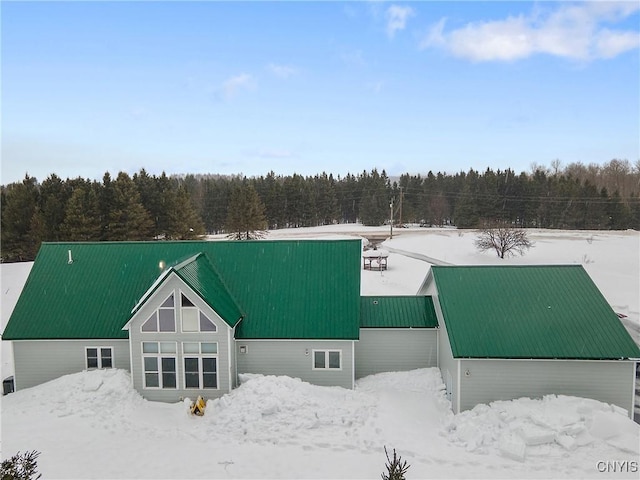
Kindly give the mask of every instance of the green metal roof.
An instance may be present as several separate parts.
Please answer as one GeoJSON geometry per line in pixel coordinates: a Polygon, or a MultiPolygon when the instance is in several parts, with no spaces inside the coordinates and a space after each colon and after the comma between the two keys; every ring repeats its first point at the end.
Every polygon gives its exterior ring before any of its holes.
{"type": "Polygon", "coordinates": [[[432,266],[432,270],[453,354],[457,358],[622,359],[640,357],[640,351],[588,274],[580,265],[568,266],[432,266]]]}
{"type": "Polygon", "coordinates": [[[360,328],[434,328],[438,326],[432,298],[428,296],[362,296],[361,300],[360,315],[360,328]]]}
{"type": "Polygon", "coordinates": [[[227,288],[214,267],[210,262],[206,254],[200,253],[190,257],[186,260],[177,262],[162,273],[132,311],[133,314],[142,306],[155,290],[168,278],[172,271],[187,284],[231,327],[235,327],[244,315],[241,309],[227,288]]]}
{"type": "Polygon", "coordinates": [[[210,261],[206,254],[201,253],[176,266],[175,270],[179,277],[197,293],[229,326],[234,327],[241,320],[244,315],[240,307],[226,286],[220,275],[210,261]]]}
{"type": "Polygon", "coordinates": [[[357,339],[360,304],[360,259],[361,245],[359,240],[332,240],[212,242],[202,241],[168,242],[117,242],[43,243],[23,290],[3,335],[5,340],[44,339],[127,338],[128,334],[122,328],[130,318],[132,309],[162,274],[165,267],[193,255],[198,257],[174,267],[175,271],[224,318],[232,322],[235,315],[244,313],[244,318],[237,327],[236,338],[308,339],[357,339]],[[72,252],[73,263],[68,263],[68,250],[72,252]]]}

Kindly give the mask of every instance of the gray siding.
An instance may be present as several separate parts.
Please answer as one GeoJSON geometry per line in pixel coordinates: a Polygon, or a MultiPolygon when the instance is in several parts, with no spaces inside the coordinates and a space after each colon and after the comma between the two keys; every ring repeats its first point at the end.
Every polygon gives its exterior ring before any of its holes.
{"type": "Polygon", "coordinates": [[[360,339],[355,345],[355,352],[356,378],[383,372],[400,371],[406,371],[419,368],[424,368],[437,366],[437,329],[360,329],[360,339]]]}
{"type": "Polygon", "coordinates": [[[22,389],[35,386],[57,378],[64,375],[80,372],[86,369],[86,347],[113,347],[113,367],[130,370],[129,340],[34,340],[14,341],[13,345],[15,372],[15,381],[16,389],[22,389]]]}
{"type": "Polygon", "coordinates": [[[459,410],[459,393],[458,389],[459,381],[459,360],[453,358],[452,351],[450,345],[446,326],[434,284],[432,282],[427,288],[427,295],[432,295],[435,310],[439,325],[438,334],[438,363],[443,381],[447,389],[447,398],[451,401],[453,412],[458,414],[459,410]]]}
{"type": "Polygon", "coordinates": [[[219,397],[229,392],[230,372],[232,367],[233,357],[229,349],[232,342],[231,329],[206,303],[181,280],[172,274],[156,292],[152,295],[131,320],[129,327],[129,333],[131,344],[132,377],[134,386],[144,398],[154,401],[177,402],[182,398],[188,397],[194,399],[200,394],[207,399],[219,397]],[[217,371],[218,389],[184,389],[184,362],[182,352],[182,342],[217,342],[218,346],[217,361],[217,371]],[[142,346],[142,341],[177,342],[176,364],[177,374],[177,389],[170,389],[144,388],[142,346]],[[186,296],[216,324],[217,332],[192,332],[182,333],[179,303],[178,302],[180,291],[184,292],[186,296]],[[141,326],[173,290],[175,292],[176,306],[176,332],[141,332],[141,326]]]}
{"type": "Polygon", "coordinates": [[[354,375],[353,368],[353,341],[330,341],[296,340],[292,341],[256,340],[236,340],[237,364],[237,373],[252,373],[268,375],[284,375],[301,379],[307,382],[322,386],[340,386],[349,389],[353,388],[354,375]],[[342,361],[340,370],[313,370],[313,350],[342,350],[342,361]],[[240,353],[240,346],[247,346],[247,353],[240,353]]]}
{"type": "Polygon", "coordinates": [[[634,362],[630,361],[528,360],[461,360],[461,410],[471,409],[479,403],[487,403],[497,400],[508,400],[523,397],[539,398],[547,394],[558,394],[585,397],[617,405],[632,413],[633,394],[634,362]]]}

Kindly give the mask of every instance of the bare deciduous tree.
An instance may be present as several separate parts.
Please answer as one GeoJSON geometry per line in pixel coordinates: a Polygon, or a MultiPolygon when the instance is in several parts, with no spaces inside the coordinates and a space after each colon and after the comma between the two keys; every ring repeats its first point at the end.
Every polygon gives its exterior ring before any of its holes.
{"type": "Polygon", "coordinates": [[[481,251],[494,250],[500,258],[514,256],[515,254],[524,255],[525,251],[532,247],[533,243],[529,239],[527,233],[524,229],[516,228],[505,223],[495,223],[478,230],[477,237],[475,241],[476,248],[481,251]]]}

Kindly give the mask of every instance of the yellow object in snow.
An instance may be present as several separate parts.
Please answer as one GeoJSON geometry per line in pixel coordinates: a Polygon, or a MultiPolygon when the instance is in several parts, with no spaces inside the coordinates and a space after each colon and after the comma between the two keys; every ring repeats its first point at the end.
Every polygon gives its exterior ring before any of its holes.
{"type": "Polygon", "coordinates": [[[205,410],[206,406],[206,402],[202,396],[198,396],[197,401],[193,402],[190,409],[191,413],[192,414],[200,416],[204,415],[205,410]]]}

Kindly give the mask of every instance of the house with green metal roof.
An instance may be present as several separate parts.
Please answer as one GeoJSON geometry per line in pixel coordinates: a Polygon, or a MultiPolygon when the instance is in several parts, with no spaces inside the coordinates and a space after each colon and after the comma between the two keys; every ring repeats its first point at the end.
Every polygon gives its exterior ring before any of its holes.
{"type": "Polygon", "coordinates": [[[420,294],[432,296],[439,325],[438,363],[455,413],[469,409],[480,403],[524,397],[540,397],[546,394],[561,394],[592,398],[625,408],[632,417],[635,387],[635,363],[640,357],[640,351],[608,303],[581,265],[548,266],[432,266],[420,290],[420,294]]]}
{"type": "Polygon", "coordinates": [[[354,386],[354,345],[359,337],[360,305],[360,264],[361,244],[360,240],[305,241],[188,242],[121,242],[43,243],[2,337],[13,342],[16,388],[21,389],[88,368],[124,368],[131,372],[134,387],[150,400],[176,401],[181,397],[201,395],[214,399],[236,386],[239,372],[288,375],[321,385],[354,386]]]}
{"type": "Polygon", "coordinates": [[[561,394],[592,398],[633,411],[635,367],[640,351],[582,266],[433,266],[416,296],[360,296],[361,241],[357,240],[231,241],[43,243],[2,337],[13,343],[15,388],[22,389],[92,367],[129,369],[134,387],[147,399],[171,402],[199,395],[215,399],[237,386],[240,373],[286,375],[319,385],[353,388],[356,378],[382,372],[439,366],[455,413],[494,400],[561,394]]]}

